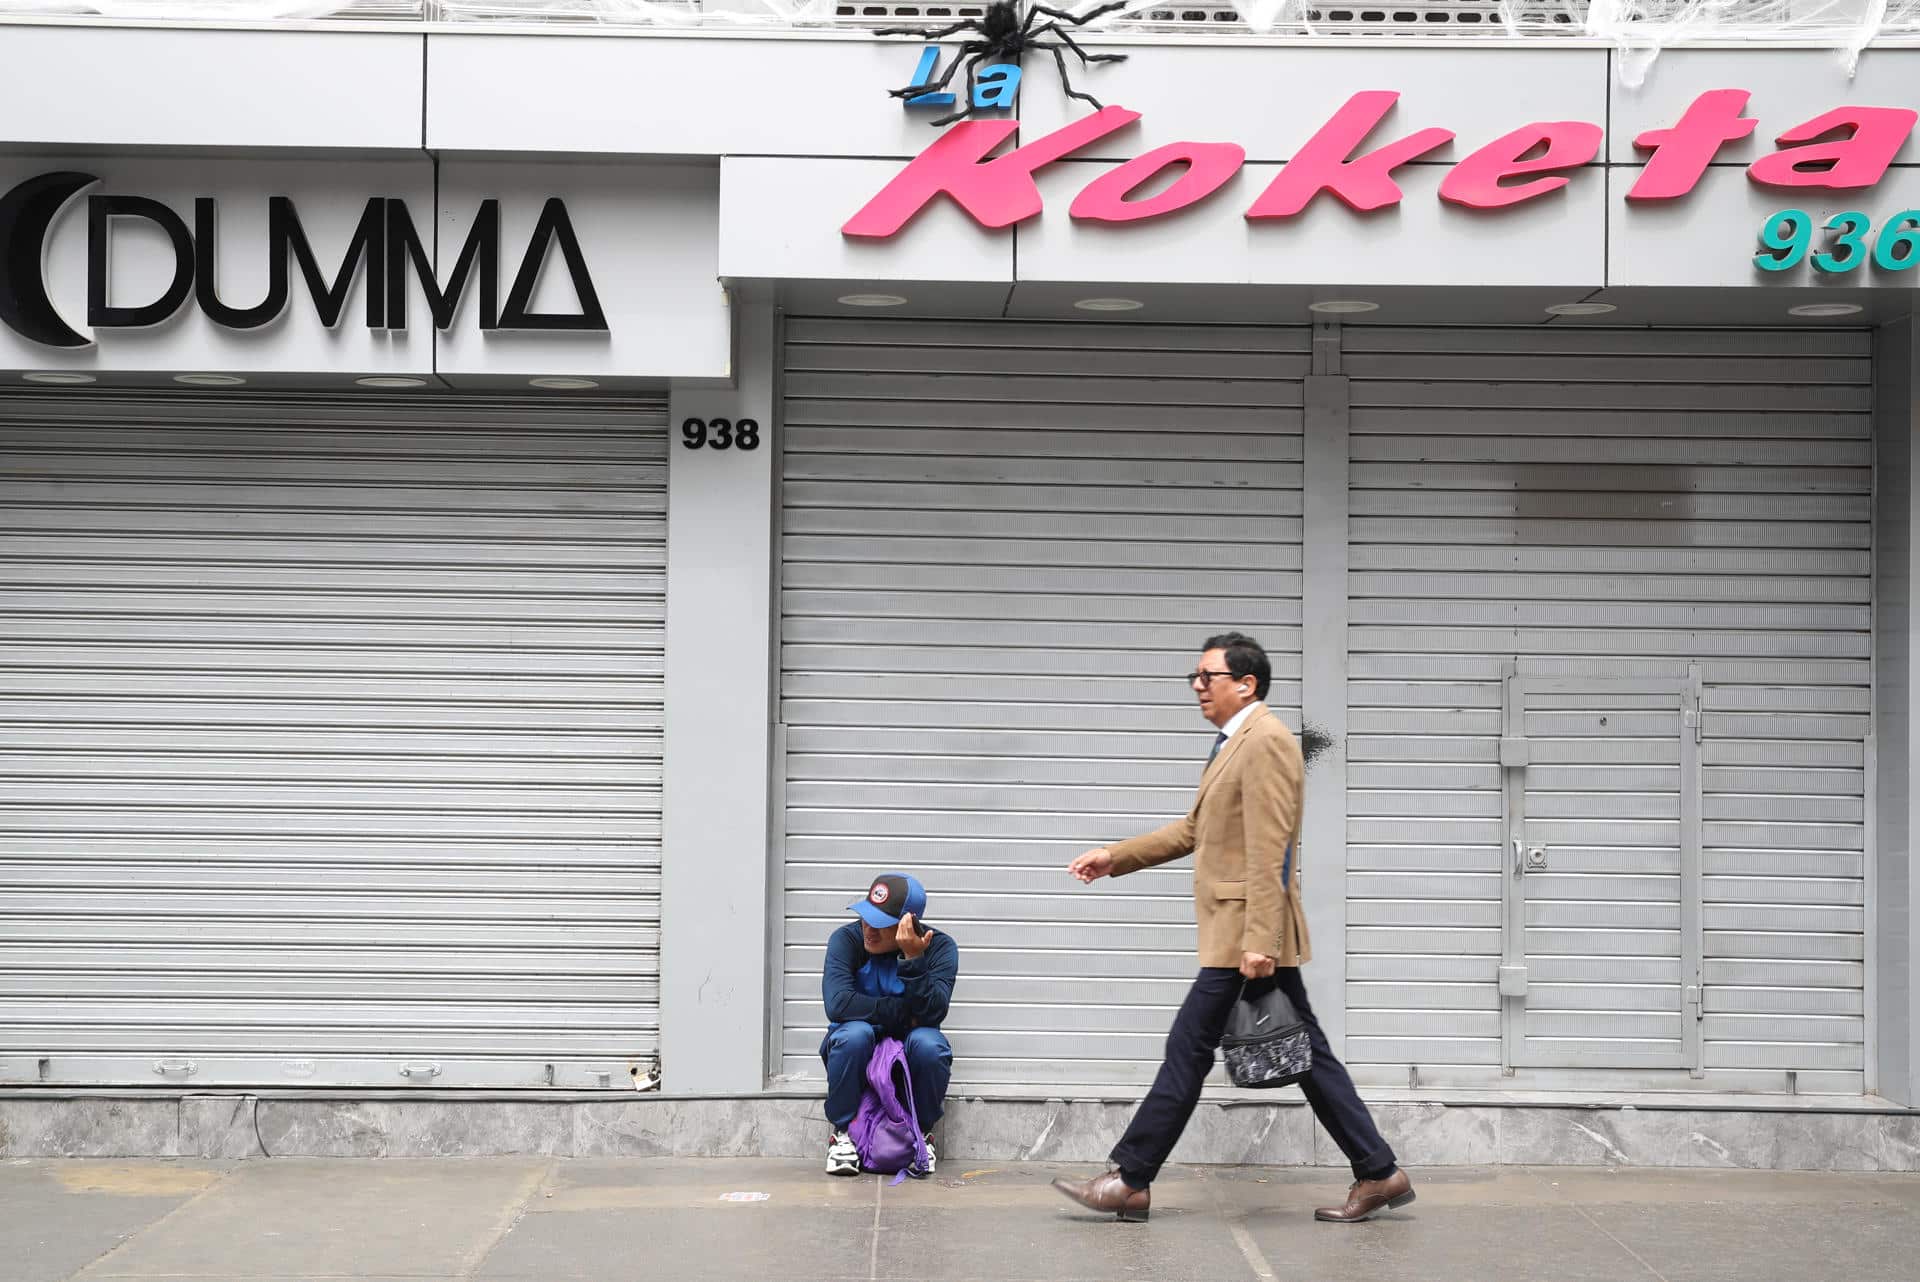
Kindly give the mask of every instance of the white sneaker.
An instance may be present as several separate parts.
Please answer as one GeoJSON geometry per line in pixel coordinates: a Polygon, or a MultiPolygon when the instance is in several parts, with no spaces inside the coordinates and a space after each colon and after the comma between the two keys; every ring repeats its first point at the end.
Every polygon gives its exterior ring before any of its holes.
{"type": "Polygon", "coordinates": [[[857,1149],[848,1135],[837,1129],[832,1131],[825,1164],[825,1172],[830,1175],[841,1176],[855,1176],[859,1174],[860,1164],[857,1149]]]}
{"type": "Polygon", "coordinates": [[[936,1169],[936,1151],[930,1135],[925,1138],[925,1161],[920,1173],[924,1176],[932,1176],[936,1169]]]}

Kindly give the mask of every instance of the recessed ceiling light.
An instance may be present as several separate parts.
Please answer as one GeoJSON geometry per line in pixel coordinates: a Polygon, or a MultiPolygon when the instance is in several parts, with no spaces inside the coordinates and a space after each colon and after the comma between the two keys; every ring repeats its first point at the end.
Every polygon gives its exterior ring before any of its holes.
{"type": "Polygon", "coordinates": [[[357,385],[370,388],[414,388],[426,386],[426,379],[410,376],[365,376],[354,379],[357,385]]]}
{"type": "Polygon", "coordinates": [[[227,374],[204,373],[176,374],[172,380],[183,385],[210,387],[223,387],[243,385],[247,381],[244,377],[227,374]]]}
{"type": "Polygon", "coordinates": [[[529,379],[529,384],[535,387],[554,390],[578,390],[595,388],[599,385],[596,380],[574,377],[544,376],[529,379]]]}
{"type": "Polygon", "coordinates": [[[1322,314],[1356,314],[1377,311],[1380,305],[1373,302],[1361,300],[1324,300],[1311,303],[1307,306],[1309,311],[1322,314]]]}
{"type": "Polygon", "coordinates": [[[838,303],[851,306],[876,308],[902,306],[908,303],[908,298],[897,294],[877,293],[855,293],[838,297],[838,303]]]}
{"type": "Polygon", "coordinates": [[[22,374],[23,381],[39,384],[52,385],[80,385],[91,384],[97,381],[96,376],[86,373],[66,371],[36,371],[22,374]]]}
{"type": "Polygon", "coordinates": [[[1821,303],[1795,306],[1788,309],[1790,315],[1805,317],[1833,317],[1857,314],[1863,310],[1862,305],[1847,303],[1821,303]]]}
{"type": "Polygon", "coordinates": [[[1551,305],[1545,308],[1547,314],[1559,316],[1586,316],[1607,314],[1617,311],[1616,305],[1600,302],[1571,302],[1551,305]]]}
{"type": "Polygon", "coordinates": [[[1094,297],[1077,300],[1073,305],[1076,309],[1093,312],[1120,312],[1140,310],[1145,304],[1139,300],[1120,297],[1094,297]]]}

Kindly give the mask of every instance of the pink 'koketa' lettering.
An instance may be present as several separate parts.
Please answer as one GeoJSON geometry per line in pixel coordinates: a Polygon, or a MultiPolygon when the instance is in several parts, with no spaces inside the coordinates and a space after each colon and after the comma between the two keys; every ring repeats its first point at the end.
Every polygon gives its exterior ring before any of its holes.
{"type": "Polygon", "coordinates": [[[1743,115],[1750,93],[1740,89],[1722,89],[1703,93],[1690,104],[1679,121],[1669,128],[1645,131],[1634,139],[1635,147],[1652,153],[1626,198],[1637,201],[1666,200],[1684,196],[1693,190],[1725,144],[1751,136],[1758,122],[1743,115]]]}
{"type": "Polygon", "coordinates": [[[1125,223],[1163,216],[1199,202],[1220,189],[1238,172],[1245,158],[1245,150],[1235,143],[1176,142],[1151,150],[1094,180],[1076,197],[1069,209],[1070,216],[1077,220],[1125,223]],[[1186,165],[1185,171],[1164,190],[1147,199],[1133,200],[1128,198],[1172,166],[1186,165]]]}
{"type": "Polygon", "coordinates": [[[1466,157],[1444,179],[1438,193],[1443,200],[1463,206],[1486,209],[1501,208],[1543,196],[1566,186],[1570,179],[1559,175],[1508,185],[1502,180],[1583,166],[1596,159],[1603,139],[1602,127],[1585,121],[1538,122],[1509,133],[1466,157]]]}
{"type": "Polygon", "coordinates": [[[1452,130],[1428,128],[1355,158],[1353,152],[1389,113],[1400,95],[1392,91],[1366,91],[1354,95],[1288,162],[1245,215],[1250,220],[1297,216],[1322,191],[1330,192],[1355,210],[1367,212],[1400,202],[1404,193],[1391,176],[1394,169],[1453,140],[1452,130]]]}
{"type": "Polygon", "coordinates": [[[1783,148],[1760,158],[1748,168],[1752,181],[1774,187],[1846,190],[1870,187],[1880,181],[1909,137],[1920,112],[1903,108],[1844,106],[1825,113],[1778,136],[1783,148]],[[1824,142],[1811,141],[1844,128],[1850,132],[1844,137],[1824,142]]]}
{"type": "Polygon", "coordinates": [[[1002,228],[1042,213],[1043,201],[1033,175],[1043,167],[1139,119],[1139,113],[1120,107],[1107,107],[993,160],[984,158],[1019,127],[1017,120],[964,121],[951,127],[900,172],[841,228],[844,236],[881,239],[893,236],[941,193],[951,197],[985,228],[1002,228]]]}

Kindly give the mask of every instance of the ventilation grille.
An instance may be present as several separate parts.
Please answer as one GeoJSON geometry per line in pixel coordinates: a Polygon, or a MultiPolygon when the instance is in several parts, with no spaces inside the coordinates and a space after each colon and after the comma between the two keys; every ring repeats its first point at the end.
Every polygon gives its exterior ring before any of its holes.
{"type": "MultiPolygon", "coordinates": [[[[1332,5],[1304,10],[1304,21],[1292,16],[1267,26],[1267,34],[1368,34],[1416,30],[1470,34],[1509,34],[1516,29],[1577,28],[1581,19],[1568,5],[1546,4],[1513,10],[1513,26],[1509,26],[1499,0],[1408,0],[1390,5],[1332,5]]],[[[1204,2],[1145,6],[1132,13],[1103,20],[1093,26],[1116,31],[1202,29],[1242,31],[1252,29],[1236,4],[1208,0],[1204,2]]],[[[986,8],[983,4],[881,3],[840,3],[833,12],[841,24],[935,21],[949,22],[982,16],[986,8]]]]}

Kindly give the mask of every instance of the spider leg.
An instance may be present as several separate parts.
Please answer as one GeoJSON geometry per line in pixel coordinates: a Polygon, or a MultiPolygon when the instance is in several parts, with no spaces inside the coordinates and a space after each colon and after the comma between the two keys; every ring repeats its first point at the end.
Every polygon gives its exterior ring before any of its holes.
{"type": "Polygon", "coordinates": [[[987,53],[983,49],[966,60],[966,91],[960,110],[932,122],[933,126],[938,127],[958,121],[971,115],[976,109],[974,102],[974,92],[977,69],[987,53]]]}
{"type": "Polygon", "coordinates": [[[929,84],[909,86],[888,91],[891,96],[910,100],[923,95],[937,93],[945,90],[966,56],[971,53],[978,54],[986,49],[984,42],[966,42],[959,47],[958,54],[948,65],[944,73],[935,81],[929,84]]]}
{"type": "Polygon", "coordinates": [[[1077,26],[1083,26],[1094,18],[1122,9],[1137,5],[1139,0],[1108,0],[1110,1],[1084,14],[1076,15],[1067,11],[1043,4],[1034,4],[1032,11],[1053,18],[1068,21],[1077,26]]]}
{"type": "Polygon", "coordinates": [[[872,34],[884,36],[902,35],[915,36],[929,40],[937,40],[957,33],[964,30],[978,30],[978,20],[964,20],[939,29],[896,27],[873,30],[872,34]]]}
{"type": "Polygon", "coordinates": [[[1036,43],[1035,47],[1043,48],[1051,52],[1058,66],[1062,87],[1068,97],[1084,101],[1092,105],[1096,110],[1103,109],[1103,104],[1089,94],[1076,90],[1071,83],[1062,47],[1054,44],[1036,43]]]}
{"type": "Polygon", "coordinates": [[[1039,29],[1038,34],[1055,36],[1080,58],[1083,65],[1099,62],[1110,62],[1127,60],[1128,54],[1089,54],[1063,29],[1052,21],[1039,29]]]}

